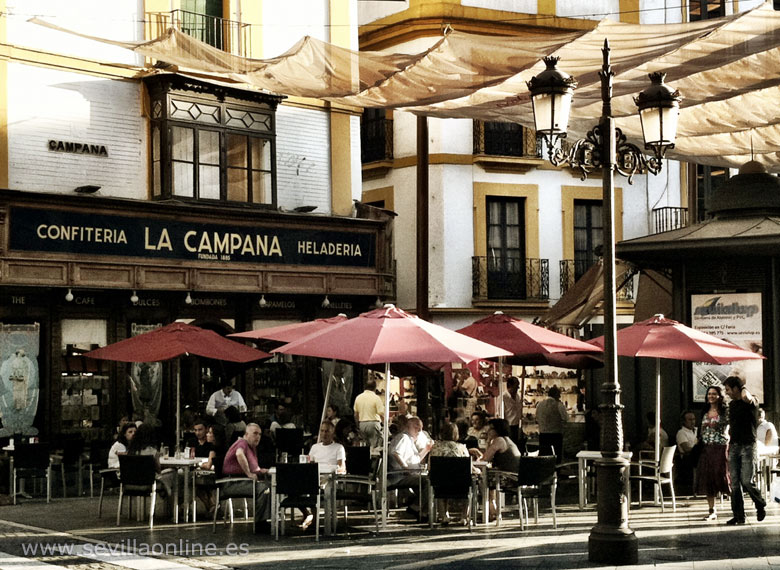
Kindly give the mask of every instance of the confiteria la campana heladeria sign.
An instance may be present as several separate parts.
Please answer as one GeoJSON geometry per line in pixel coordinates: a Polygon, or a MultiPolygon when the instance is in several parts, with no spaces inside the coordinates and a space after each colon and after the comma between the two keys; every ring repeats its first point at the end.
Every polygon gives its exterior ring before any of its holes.
{"type": "Polygon", "coordinates": [[[246,226],[198,223],[140,217],[89,214],[77,212],[13,206],[10,212],[10,234],[9,245],[11,250],[156,258],[202,260],[206,261],[366,267],[374,267],[376,262],[376,235],[372,232],[357,232],[288,228],[258,225],[246,226]]]}

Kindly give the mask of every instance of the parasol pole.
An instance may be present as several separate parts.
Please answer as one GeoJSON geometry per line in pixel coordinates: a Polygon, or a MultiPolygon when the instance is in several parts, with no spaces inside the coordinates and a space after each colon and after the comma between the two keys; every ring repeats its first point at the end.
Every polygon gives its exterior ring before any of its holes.
{"type": "MultiPolygon", "coordinates": [[[[325,399],[321,416],[320,427],[325,420],[326,413],[329,402],[330,395],[331,391],[331,386],[335,378],[333,374],[333,370],[335,369],[335,364],[336,362],[335,359],[331,361],[331,370],[328,376],[328,383],[326,389],[325,399]]],[[[319,443],[321,440],[319,433],[320,430],[318,425],[318,435],[317,442],[319,443]]]]}
{"type": "Polygon", "coordinates": [[[174,363],[176,384],[176,437],[175,446],[177,450],[181,440],[181,409],[180,405],[181,401],[180,368],[180,358],[176,358],[174,363]]]}
{"type": "Polygon", "coordinates": [[[654,458],[657,467],[660,463],[660,429],[661,413],[660,390],[660,358],[656,358],[656,390],[655,395],[656,415],[655,419],[656,423],[655,430],[655,449],[654,458]]]}
{"type": "Polygon", "coordinates": [[[505,387],[505,380],[503,372],[503,356],[499,356],[498,361],[499,385],[499,401],[500,417],[505,419],[505,415],[504,402],[503,395],[505,387]]]}
{"type": "Polygon", "coordinates": [[[381,497],[382,523],[383,530],[387,528],[387,485],[388,463],[389,459],[388,450],[389,426],[389,412],[390,364],[388,361],[385,365],[385,403],[383,429],[383,453],[382,464],[381,497]]]}

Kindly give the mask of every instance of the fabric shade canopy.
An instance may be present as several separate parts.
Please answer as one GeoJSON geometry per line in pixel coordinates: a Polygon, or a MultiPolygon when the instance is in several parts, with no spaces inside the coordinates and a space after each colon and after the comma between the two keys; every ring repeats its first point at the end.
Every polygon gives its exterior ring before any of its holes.
{"type": "MultiPolygon", "coordinates": [[[[636,25],[603,20],[589,30],[568,31],[536,29],[519,30],[511,36],[484,35],[450,31],[423,52],[408,54],[352,51],[305,36],[281,56],[262,60],[242,58],[221,51],[172,28],[159,38],[143,42],[122,42],[79,35],[130,49],[144,56],[176,66],[180,72],[196,74],[203,78],[241,83],[282,95],[312,97],[357,107],[382,107],[408,110],[421,115],[515,122],[533,128],[533,114],[526,82],[545,68],[542,58],[550,54],[562,58],[558,66],[578,80],[568,129],[571,137],[582,138],[601,114],[599,70],[602,64],[601,47],[609,38],[614,79],[612,107],[617,124],[632,143],[642,145],[641,127],[633,97],[649,85],[648,72],[667,72],[666,82],[683,93],[676,146],[667,157],[699,163],[738,167],[753,157],[772,171],[780,172],[780,115],[775,112],[780,90],[780,16],[769,1],[752,10],[726,17],[681,24],[636,25]]],[[[61,29],[37,19],[33,22],[61,29]]]]}

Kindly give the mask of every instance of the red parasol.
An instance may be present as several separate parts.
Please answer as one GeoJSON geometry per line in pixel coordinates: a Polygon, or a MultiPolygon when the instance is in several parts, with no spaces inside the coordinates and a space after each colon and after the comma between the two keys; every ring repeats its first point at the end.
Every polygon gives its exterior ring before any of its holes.
{"type": "MultiPolygon", "coordinates": [[[[340,360],[367,365],[385,363],[385,377],[389,380],[391,363],[431,363],[470,362],[474,360],[511,355],[507,351],[426,321],[393,306],[388,304],[384,308],[365,313],[276,349],[271,352],[340,360]]],[[[388,458],[389,404],[389,390],[385,390],[384,439],[384,457],[388,458]]],[[[383,524],[386,524],[386,499],[387,461],[383,461],[382,488],[382,502],[383,524]]]]}
{"type": "MultiPolygon", "coordinates": [[[[616,340],[618,355],[632,357],[656,357],[656,424],[655,461],[659,460],[660,431],[658,427],[660,423],[660,358],[719,364],[724,364],[739,360],[764,359],[762,355],[744,349],[732,343],[687,326],[679,322],[658,314],[653,317],[617,331],[616,340]]],[[[604,336],[587,341],[596,346],[603,347],[604,336]]]]}
{"type": "Polygon", "coordinates": [[[345,321],[347,318],[344,314],[340,314],[334,317],[317,319],[310,321],[282,325],[227,335],[228,337],[254,340],[259,341],[266,341],[263,346],[277,347],[283,344],[289,343],[314,333],[328,328],[332,325],[345,321]]]}
{"type": "MultiPolygon", "coordinates": [[[[170,360],[187,355],[195,355],[217,360],[244,363],[270,358],[269,354],[228,339],[213,331],[179,322],[175,322],[155,330],[111,344],[83,354],[87,358],[126,362],[153,362],[170,360]]],[[[178,443],[180,437],[180,374],[178,366],[176,372],[177,390],[176,435],[178,443]]]]}
{"type": "Polygon", "coordinates": [[[584,367],[592,367],[593,358],[586,362],[587,356],[598,358],[604,350],[587,343],[499,312],[458,330],[462,334],[472,337],[505,349],[512,353],[507,362],[520,365],[548,365],[573,367],[578,361],[574,356],[583,356],[583,364],[592,364],[584,367]]]}
{"type": "MultiPolygon", "coordinates": [[[[502,359],[511,364],[527,366],[548,365],[570,368],[591,368],[603,366],[603,362],[600,358],[603,350],[585,342],[567,336],[497,311],[492,315],[477,321],[457,331],[458,332],[508,350],[513,354],[507,359],[499,358],[500,377],[499,397],[501,416],[504,417],[503,398],[504,384],[502,359]]],[[[525,370],[523,370],[521,393],[525,388],[525,370]]]]}

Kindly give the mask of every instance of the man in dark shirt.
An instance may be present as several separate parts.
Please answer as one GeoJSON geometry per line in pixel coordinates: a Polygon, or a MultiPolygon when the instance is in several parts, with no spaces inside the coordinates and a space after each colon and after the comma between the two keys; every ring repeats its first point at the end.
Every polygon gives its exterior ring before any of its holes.
{"type": "Polygon", "coordinates": [[[747,492],[756,506],[757,520],[762,521],[766,515],[765,509],[766,504],[754,483],[755,469],[757,457],[756,433],[758,401],[744,386],[740,378],[731,375],[724,382],[726,394],[732,399],[729,405],[729,425],[730,433],[729,456],[729,465],[731,481],[731,503],[733,518],[727,521],[726,525],[737,525],[745,523],[743,491],[747,492]]]}

